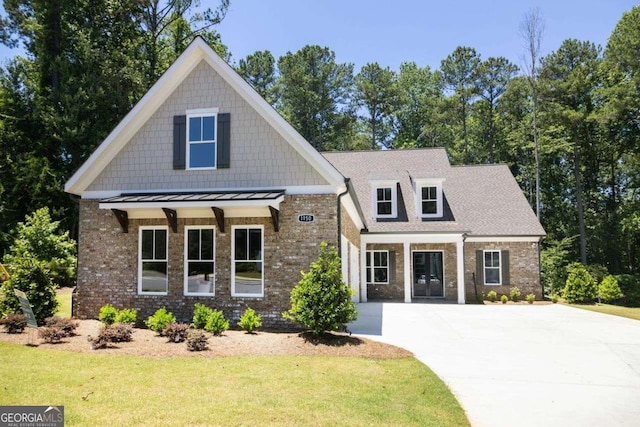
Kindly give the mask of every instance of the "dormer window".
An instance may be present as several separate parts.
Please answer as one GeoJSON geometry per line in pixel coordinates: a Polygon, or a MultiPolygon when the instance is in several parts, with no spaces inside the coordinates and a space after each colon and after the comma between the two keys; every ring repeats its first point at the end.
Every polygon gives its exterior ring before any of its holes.
{"type": "Polygon", "coordinates": [[[417,216],[423,218],[441,218],[443,215],[443,199],[442,184],[445,179],[420,179],[415,181],[417,216]]]}
{"type": "Polygon", "coordinates": [[[373,189],[373,214],[374,218],[397,218],[397,182],[393,181],[377,181],[372,183],[373,189]]]}

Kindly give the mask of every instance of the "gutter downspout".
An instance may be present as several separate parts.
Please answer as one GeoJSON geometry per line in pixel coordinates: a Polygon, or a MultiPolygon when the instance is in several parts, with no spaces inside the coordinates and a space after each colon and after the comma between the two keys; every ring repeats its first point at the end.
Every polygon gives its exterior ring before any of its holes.
{"type": "Polygon", "coordinates": [[[338,194],[337,201],[337,226],[338,230],[337,243],[337,250],[338,254],[341,254],[341,225],[342,221],[341,220],[341,198],[349,193],[349,186],[350,178],[344,178],[345,189],[342,193],[338,194]]]}

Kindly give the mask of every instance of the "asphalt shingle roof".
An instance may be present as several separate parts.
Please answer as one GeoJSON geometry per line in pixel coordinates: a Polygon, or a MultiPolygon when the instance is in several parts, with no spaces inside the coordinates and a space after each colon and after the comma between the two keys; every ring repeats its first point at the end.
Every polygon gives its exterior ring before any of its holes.
{"type": "Polygon", "coordinates": [[[545,233],[509,169],[506,165],[451,166],[444,148],[428,148],[430,149],[358,151],[322,153],[324,157],[346,177],[350,179],[363,212],[369,232],[465,232],[472,236],[541,236],[545,233]],[[430,179],[443,179],[444,215],[443,219],[421,219],[417,214],[413,180],[430,179]],[[377,219],[373,217],[372,187],[371,180],[394,180],[398,182],[399,215],[397,219],[377,219]]]}

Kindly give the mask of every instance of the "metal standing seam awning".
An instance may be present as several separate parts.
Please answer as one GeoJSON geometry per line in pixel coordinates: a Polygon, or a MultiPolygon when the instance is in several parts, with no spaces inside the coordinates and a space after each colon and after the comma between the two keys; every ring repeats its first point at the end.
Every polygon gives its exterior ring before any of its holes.
{"type": "Polygon", "coordinates": [[[224,208],[268,208],[275,231],[279,231],[279,204],[284,200],[285,190],[272,190],[270,191],[242,191],[159,193],[132,193],[101,199],[99,205],[99,209],[109,209],[113,212],[122,228],[123,232],[128,233],[129,213],[137,210],[162,209],[173,231],[177,233],[177,209],[210,208],[216,219],[220,232],[225,233],[224,220],[224,208]]]}

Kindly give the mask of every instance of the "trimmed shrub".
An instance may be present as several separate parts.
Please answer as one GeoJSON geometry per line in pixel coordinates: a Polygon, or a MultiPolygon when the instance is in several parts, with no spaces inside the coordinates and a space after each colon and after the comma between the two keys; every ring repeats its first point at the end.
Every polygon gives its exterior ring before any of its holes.
{"type": "Polygon", "coordinates": [[[205,326],[205,330],[215,335],[216,336],[220,336],[224,332],[229,329],[229,321],[225,318],[223,313],[219,310],[212,310],[212,311],[208,318],[205,326]]]}
{"type": "Polygon", "coordinates": [[[136,323],[137,319],[137,310],[130,308],[124,309],[118,311],[115,319],[115,323],[127,324],[132,326],[136,323]]]}
{"type": "Polygon", "coordinates": [[[63,337],[70,337],[75,335],[75,331],[79,323],[69,318],[64,318],[56,316],[51,316],[53,317],[46,318],[44,322],[44,327],[51,327],[59,329],[63,337]]]}
{"type": "Polygon", "coordinates": [[[304,327],[310,329],[315,337],[326,331],[342,331],[346,329],[346,324],[356,319],[358,314],[354,303],[351,298],[352,294],[351,289],[342,281],[341,262],[335,248],[330,248],[326,242],[322,242],[317,260],[311,263],[309,272],[302,272],[302,278],[291,292],[291,309],[283,313],[284,318],[300,324],[304,327]]]}
{"type": "Polygon", "coordinates": [[[162,336],[162,332],[165,328],[168,325],[176,322],[176,320],[172,313],[167,311],[164,306],[163,308],[159,309],[152,315],[147,318],[144,323],[148,328],[162,336]]]}
{"type": "Polygon", "coordinates": [[[579,263],[572,263],[568,268],[568,275],[563,292],[563,296],[569,304],[570,303],[589,302],[594,300],[597,296],[598,287],[596,282],[583,264],[579,263]]]}
{"type": "Polygon", "coordinates": [[[487,299],[491,302],[495,302],[497,299],[497,294],[496,292],[492,290],[487,293],[487,299]]]}
{"type": "Polygon", "coordinates": [[[185,341],[190,325],[183,323],[172,323],[167,325],[163,331],[163,335],[168,338],[168,342],[179,343],[185,341]]]}
{"type": "Polygon", "coordinates": [[[257,314],[252,308],[247,308],[243,314],[239,319],[238,326],[244,330],[248,333],[252,333],[256,330],[262,326],[261,315],[257,314]]]}
{"type": "Polygon", "coordinates": [[[615,276],[618,281],[619,286],[623,295],[625,295],[618,300],[616,300],[616,304],[631,307],[640,307],[640,275],[621,274],[615,276]]]}
{"type": "Polygon", "coordinates": [[[503,303],[501,304],[505,304],[507,303],[509,299],[506,295],[502,295],[500,299],[500,301],[503,303]]]}
{"type": "Polygon", "coordinates": [[[623,295],[618,283],[618,281],[615,277],[611,275],[606,275],[602,280],[598,286],[598,298],[606,302],[619,299],[623,297],[623,295]]]}
{"type": "Polygon", "coordinates": [[[515,302],[519,302],[521,298],[521,292],[518,287],[514,287],[516,286],[510,288],[510,294],[509,294],[511,301],[515,302]]]}
{"type": "Polygon", "coordinates": [[[555,304],[558,302],[559,298],[558,294],[557,293],[553,293],[551,296],[551,301],[554,305],[555,304]]]}
{"type": "Polygon", "coordinates": [[[532,304],[534,303],[535,299],[535,295],[532,293],[531,293],[527,295],[526,298],[527,303],[532,304]]]}
{"type": "Polygon", "coordinates": [[[0,325],[2,325],[7,333],[12,334],[19,334],[23,332],[27,325],[26,317],[22,314],[11,313],[4,318],[0,319],[0,325]]]}
{"type": "Polygon", "coordinates": [[[207,346],[208,338],[201,330],[189,330],[187,334],[186,343],[187,341],[187,349],[190,351],[202,351],[206,350],[207,346]]]}
{"type": "Polygon", "coordinates": [[[208,318],[212,314],[213,310],[203,304],[197,303],[194,307],[193,323],[192,324],[194,328],[199,329],[204,329],[206,325],[208,318]]]}
{"type": "Polygon", "coordinates": [[[47,343],[59,343],[65,336],[63,332],[60,328],[53,326],[48,327],[42,327],[38,328],[38,335],[40,339],[47,343]]]}
{"type": "Polygon", "coordinates": [[[115,307],[110,304],[105,304],[107,305],[102,306],[99,313],[99,319],[103,324],[108,325],[114,324],[118,311],[115,307]]]}
{"type": "Polygon", "coordinates": [[[97,337],[88,336],[88,340],[91,344],[92,349],[98,349],[105,348],[110,343],[128,342],[132,341],[132,334],[133,330],[132,325],[120,323],[116,323],[104,326],[97,337]]]}

